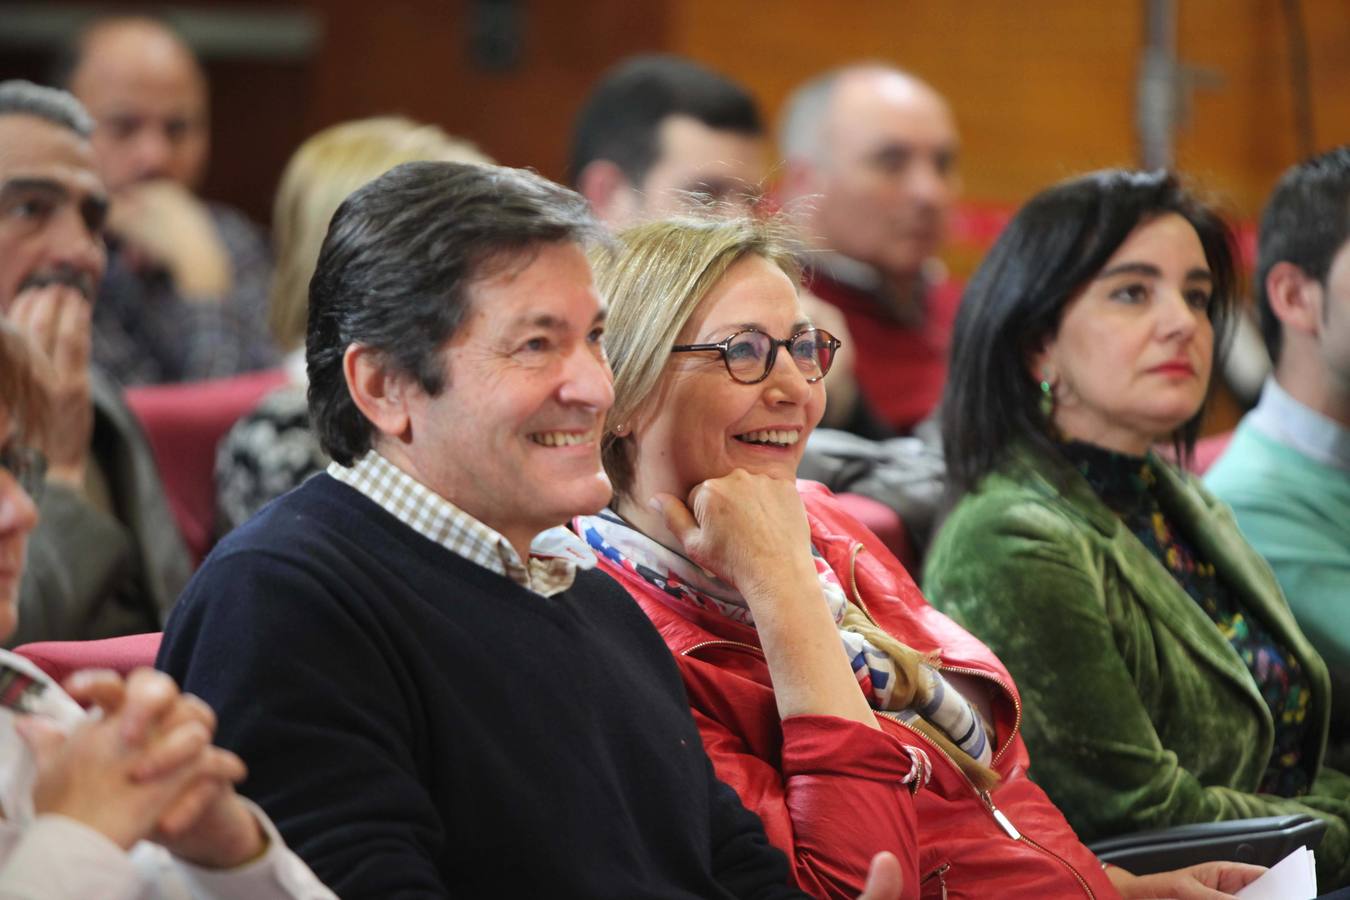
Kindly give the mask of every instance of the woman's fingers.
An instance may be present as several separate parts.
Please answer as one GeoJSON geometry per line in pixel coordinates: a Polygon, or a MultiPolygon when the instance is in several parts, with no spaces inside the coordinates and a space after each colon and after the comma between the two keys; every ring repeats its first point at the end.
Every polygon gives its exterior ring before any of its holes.
{"type": "Polygon", "coordinates": [[[158,738],[142,751],[130,773],[133,780],[143,782],[165,777],[182,767],[197,760],[210,743],[212,735],[201,722],[182,722],[158,738]]]}
{"type": "Polygon", "coordinates": [[[111,670],[103,669],[86,669],[74,673],[64,681],[63,686],[69,695],[84,707],[94,706],[103,710],[105,714],[115,713],[125,700],[125,683],[121,675],[111,670]]]}
{"type": "Polygon", "coordinates": [[[166,674],[147,668],[140,668],[132,672],[126,682],[126,698],[122,711],[120,735],[123,741],[132,746],[141,746],[152,732],[173,709],[180,696],[176,683],[166,674]]]}
{"type": "MultiPolygon", "coordinates": [[[[663,515],[667,527],[686,548],[698,538],[699,524],[688,506],[677,497],[666,493],[656,493],[649,502],[652,507],[663,515]]],[[[697,486],[691,494],[691,498],[699,490],[697,486]]]]}

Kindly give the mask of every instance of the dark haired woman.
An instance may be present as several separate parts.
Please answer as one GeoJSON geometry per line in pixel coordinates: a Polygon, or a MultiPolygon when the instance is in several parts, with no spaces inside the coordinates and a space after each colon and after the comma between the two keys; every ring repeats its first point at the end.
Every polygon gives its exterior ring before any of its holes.
{"type": "Polygon", "coordinates": [[[1013,674],[1024,698],[1026,740],[1036,761],[1035,776],[1084,839],[1189,823],[1312,811],[1329,822],[1317,860],[1322,888],[1350,882],[1350,777],[1321,767],[1328,722],[1328,671],[1296,624],[1267,566],[1241,537],[1228,510],[1151,451],[1157,443],[1172,443],[1184,456],[1194,443],[1225,318],[1235,298],[1231,235],[1218,217],[1165,174],[1106,171],[1064,183],[1039,194],[1014,218],[972,280],[959,313],[943,413],[945,450],[955,505],[928,558],[924,583],[928,598],[990,645],[1013,674]]]}

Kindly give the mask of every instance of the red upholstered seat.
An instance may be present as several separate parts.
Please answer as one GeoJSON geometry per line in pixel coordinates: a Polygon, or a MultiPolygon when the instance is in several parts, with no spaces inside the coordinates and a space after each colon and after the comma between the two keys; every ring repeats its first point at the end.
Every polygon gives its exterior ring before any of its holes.
{"type": "Polygon", "coordinates": [[[129,387],[125,392],[126,400],[146,431],[176,521],[195,562],[199,562],[214,542],[215,514],[214,464],[217,445],[232,425],[255,406],[266,393],[286,382],[285,373],[278,368],[229,378],[178,384],[129,387]]]}
{"type": "MultiPolygon", "coordinates": [[[[1212,466],[1227,448],[1233,437],[1233,431],[1227,431],[1202,438],[1196,442],[1190,465],[1185,469],[1192,474],[1200,477],[1212,466]]],[[[1172,463],[1177,463],[1177,457],[1171,445],[1161,444],[1155,446],[1155,452],[1172,463]]]]}
{"type": "Polygon", "coordinates": [[[1190,470],[1197,475],[1202,475],[1214,464],[1227,448],[1233,437],[1233,431],[1224,432],[1206,437],[1198,441],[1195,448],[1194,456],[1190,470]]]}
{"type": "Polygon", "coordinates": [[[162,637],[162,631],[108,639],[87,641],[55,641],[30,643],[16,648],[15,652],[30,660],[59,683],[77,670],[95,668],[110,669],[125,675],[137,667],[153,667],[162,637]]]}
{"type": "Polygon", "coordinates": [[[848,513],[861,522],[880,539],[909,570],[913,571],[917,563],[907,531],[898,514],[886,505],[869,497],[857,494],[839,493],[835,497],[848,513]]]}

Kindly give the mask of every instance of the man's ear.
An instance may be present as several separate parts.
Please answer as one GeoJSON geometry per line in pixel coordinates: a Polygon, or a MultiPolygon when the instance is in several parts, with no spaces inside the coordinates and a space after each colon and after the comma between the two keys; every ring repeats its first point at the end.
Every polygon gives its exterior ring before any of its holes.
{"type": "Polygon", "coordinates": [[[609,160],[599,159],[591,162],[582,170],[577,179],[577,191],[588,200],[597,218],[613,229],[623,227],[636,219],[640,204],[640,199],[634,187],[618,165],[609,160]]]}
{"type": "Polygon", "coordinates": [[[1265,284],[1267,300],[1273,313],[1286,330],[1313,337],[1318,333],[1322,319],[1323,289],[1321,284],[1309,276],[1297,265],[1284,261],[1273,265],[1267,274],[1265,284]]]}
{"type": "Polygon", "coordinates": [[[405,438],[410,427],[410,419],[407,403],[410,384],[408,377],[388,371],[382,354],[362,344],[354,343],[347,347],[343,356],[343,372],[349,393],[358,409],[374,426],[383,435],[395,438],[405,438]]]}

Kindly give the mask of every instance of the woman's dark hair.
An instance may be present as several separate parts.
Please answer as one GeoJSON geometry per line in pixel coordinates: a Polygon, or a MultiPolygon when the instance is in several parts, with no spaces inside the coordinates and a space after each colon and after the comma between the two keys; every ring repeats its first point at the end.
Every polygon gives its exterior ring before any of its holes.
{"type": "MultiPolygon", "coordinates": [[[[966,288],[954,326],[949,374],[941,407],[941,423],[948,474],[948,496],[955,498],[974,488],[983,476],[1002,465],[1015,444],[1029,445],[1033,452],[1058,455],[1048,422],[1040,407],[1040,388],[1029,369],[1030,359],[1058,329],[1063,311],[1079,290],[1092,279],[1136,227],[1162,214],[1175,213],[1186,219],[1197,232],[1213,278],[1213,292],[1207,311],[1215,332],[1216,372],[1237,294],[1234,241],[1230,230],[1217,213],[1186,190],[1172,173],[1104,170],[1061,183],[1037,195],[1020,210],[999,237],[966,288]]],[[[1209,396],[1199,411],[1171,435],[1179,460],[1190,458],[1209,396]]]]}

